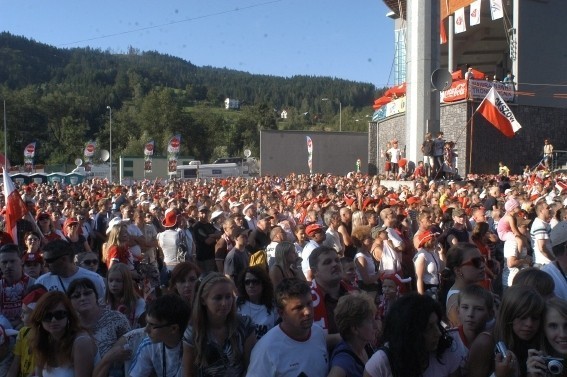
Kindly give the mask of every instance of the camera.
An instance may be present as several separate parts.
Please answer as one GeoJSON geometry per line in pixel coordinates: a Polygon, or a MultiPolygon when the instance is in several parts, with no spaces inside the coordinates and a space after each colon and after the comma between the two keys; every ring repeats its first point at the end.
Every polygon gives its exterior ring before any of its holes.
{"type": "Polygon", "coordinates": [[[543,357],[544,363],[546,364],[548,372],[553,375],[561,375],[563,372],[564,368],[563,361],[565,359],[560,358],[550,357],[543,357]]]}
{"type": "Polygon", "coordinates": [[[501,353],[504,360],[507,356],[507,352],[508,350],[504,342],[500,341],[496,343],[495,349],[495,353],[501,353]]]}

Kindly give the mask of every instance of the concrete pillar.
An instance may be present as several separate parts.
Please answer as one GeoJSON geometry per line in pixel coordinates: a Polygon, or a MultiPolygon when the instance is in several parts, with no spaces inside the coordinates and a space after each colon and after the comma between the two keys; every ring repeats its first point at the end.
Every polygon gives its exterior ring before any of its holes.
{"type": "Polygon", "coordinates": [[[417,162],[422,159],[421,147],[426,130],[435,133],[440,130],[439,120],[440,118],[439,91],[432,91],[431,78],[432,72],[439,67],[440,55],[439,46],[440,42],[439,25],[440,14],[439,1],[433,0],[407,0],[407,69],[406,80],[407,84],[406,99],[406,157],[411,161],[417,162]]]}

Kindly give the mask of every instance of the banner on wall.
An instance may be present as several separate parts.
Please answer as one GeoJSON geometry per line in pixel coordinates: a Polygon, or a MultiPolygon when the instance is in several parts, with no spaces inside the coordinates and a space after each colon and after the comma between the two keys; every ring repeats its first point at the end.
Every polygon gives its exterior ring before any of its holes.
{"type": "Polygon", "coordinates": [[[155,143],[153,139],[145,144],[144,151],[145,160],[144,163],[144,170],[147,174],[148,173],[152,172],[152,158],[153,156],[155,143]]]}
{"type": "Polygon", "coordinates": [[[85,146],[84,153],[85,160],[84,163],[84,167],[86,172],[90,172],[93,164],[93,156],[95,155],[96,149],[96,143],[92,141],[88,141],[85,146]]]}
{"type": "Polygon", "coordinates": [[[313,174],[312,155],[313,157],[313,144],[312,139],[308,136],[306,136],[307,149],[308,155],[308,165],[310,174],[313,174]]]}
{"type": "Polygon", "coordinates": [[[33,171],[33,166],[36,149],[36,142],[32,142],[27,145],[24,150],[24,171],[30,173],[33,171]]]}
{"type": "Polygon", "coordinates": [[[176,134],[170,138],[167,148],[168,156],[168,175],[172,175],[176,174],[178,155],[180,150],[180,146],[181,138],[180,134],[176,134]]]}

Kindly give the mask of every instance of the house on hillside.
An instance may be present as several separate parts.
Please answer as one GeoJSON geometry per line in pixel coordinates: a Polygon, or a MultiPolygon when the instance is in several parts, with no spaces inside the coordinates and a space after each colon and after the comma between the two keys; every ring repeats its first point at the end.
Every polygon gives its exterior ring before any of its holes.
{"type": "Polygon", "coordinates": [[[225,101],[225,108],[226,110],[235,109],[239,109],[240,107],[240,101],[235,99],[226,98],[225,101]]]}

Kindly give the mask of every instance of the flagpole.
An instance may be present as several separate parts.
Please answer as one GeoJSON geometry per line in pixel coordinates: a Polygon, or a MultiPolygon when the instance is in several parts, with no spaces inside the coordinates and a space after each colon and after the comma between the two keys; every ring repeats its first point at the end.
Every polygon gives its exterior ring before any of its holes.
{"type": "Polygon", "coordinates": [[[8,172],[7,171],[7,128],[6,109],[6,102],[4,99],[3,103],[4,133],[4,173],[8,172]]]}
{"type": "MultiPolygon", "coordinates": [[[[474,142],[473,144],[474,128],[474,116],[477,112],[475,110],[471,116],[470,122],[471,122],[470,142],[469,161],[469,173],[473,174],[472,173],[472,154],[473,148],[474,142]]],[[[473,107],[475,102],[471,102],[471,107],[473,107]]]]}

